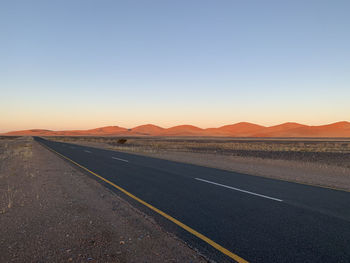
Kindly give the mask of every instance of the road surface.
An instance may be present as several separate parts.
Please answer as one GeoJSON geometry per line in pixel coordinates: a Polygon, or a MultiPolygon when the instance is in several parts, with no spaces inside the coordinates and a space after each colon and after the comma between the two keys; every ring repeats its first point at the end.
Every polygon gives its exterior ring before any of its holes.
{"type": "Polygon", "coordinates": [[[227,171],[113,151],[45,140],[41,138],[34,139],[57,153],[62,157],[78,165],[88,173],[149,214],[168,231],[172,232],[191,246],[209,258],[221,262],[350,262],[350,192],[341,191],[248,175],[227,171]]]}

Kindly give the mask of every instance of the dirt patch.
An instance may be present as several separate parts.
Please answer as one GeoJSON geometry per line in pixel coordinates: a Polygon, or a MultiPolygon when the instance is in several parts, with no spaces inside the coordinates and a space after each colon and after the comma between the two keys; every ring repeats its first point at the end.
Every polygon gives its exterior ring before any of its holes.
{"type": "Polygon", "coordinates": [[[111,143],[112,138],[106,138],[105,142],[101,137],[97,142],[95,138],[55,138],[55,140],[108,149],[121,151],[158,158],[210,167],[248,174],[297,182],[350,191],[350,154],[346,148],[348,144],[344,142],[323,141],[309,142],[291,141],[287,142],[279,141],[272,142],[266,141],[244,141],[242,146],[237,142],[219,140],[220,145],[226,143],[233,143],[236,145],[232,149],[228,146],[221,148],[211,147],[207,148],[201,143],[211,143],[204,140],[197,141],[192,139],[180,140],[182,139],[167,139],[165,144],[156,138],[152,143],[152,139],[131,139],[138,142],[136,143],[132,141],[121,146],[117,144],[111,143]],[[310,147],[307,145],[312,145],[313,150],[306,151],[304,147],[310,147]],[[285,151],[280,151],[281,147],[287,147],[284,145],[289,145],[285,151]],[[299,144],[298,150],[291,150],[296,148],[299,144]],[[247,143],[253,144],[250,147],[247,143]],[[267,146],[270,142],[273,145],[267,146]]]}
{"type": "Polygon", "coordinates": [[[0,262],[208,262],[179,240],[161,229],[153,220],[130,205],[125,201],[88,176],[77,170],[30,138],[19,138],[0,141],[0,262]]]}

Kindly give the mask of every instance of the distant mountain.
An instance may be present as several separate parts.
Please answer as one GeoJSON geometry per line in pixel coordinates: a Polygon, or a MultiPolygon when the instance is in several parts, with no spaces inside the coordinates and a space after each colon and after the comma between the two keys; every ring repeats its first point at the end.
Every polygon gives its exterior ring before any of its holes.
{"type": "Polygon", "coordinates": [[[305,125],[304,125],[293,122],[287,122],[282,124],[268,127],[266,127],[258,132],[251,134],[254,137],[295,137],[293,130],[296,129],[306,127],[310,127],[305,125]]]}
{"type": "Polygon", "coordinates": [[[160,136],[203,136],[205,135],[204,130],[195,126],[189,125],[180,125],[178,126],[173,127],[166,129],[164,129],[160,134],[160,136]]]}
{"type": "Polygon", "coordinates": [[[128,130],[125,128],[120,127],[116,126],[105,126],[107,127],[102,127],[94,129],[84,130],[72,130],[60,131],[56,131],[41,129],[34,129],[19,131],[17,131],[9,132],[2,135],[30,136],[94,136],[109,136],[113,135],[126,134],[128,130]]]}
{"type": "Polygon", "coordinates": [[[162,133],[165,129],[161,127],[155,125],[149,124],[144,125],[138,126],[129,130],[129,133],[133,135],[143,135],[156,136],[162,133]]]}
{"type": "Polygon", "coordinates": [[[315,126],[307,126],[301,127],[291,130],[287,133],[280,134],[283,136],[284,135],[290,135],[297,137],[350,137],[350,122],[338,122],[331,124],[327,125],[315,126]]]}
{"type": "Polygon", "coordinates": [[[287,123],[280,125],[269,127],[263,131],[253,135],[256,137],[350,137],[350,122],[338,122],[332,124],[317,126],[311,126],[303,125],[296,123],[287,123]]]}
{"type": "Polygon", "coordinates": [[[85,131],[90,135],[114,135],[126,133],[128,130],[125,128],[124,128],[117,126],[108,126],[99,128],[93,129],[92,129],[85,131]]]}
{"type": "Polygon", "coordinates": [[[256,133],[266,128],[266,127],[246,122],[241,122],[234,124],[230,125],[226,125],[218,128],[209,128],[205,130],[207,135],[210,136],[214,135],[217,136],[239,137],[250,137],[251,135],[256,133]]]}
{"type": "Polygon", "coordinates": [[[54,133],[55,133],[54,131],[43,129],[31,129],[29,130],[15,131],[1,134],[3,135],[20,136],[49,136],[54,133]]]}
{"type": "Polygon", "coordinates": [[[198,127],[190,125],[181,125],[169,128],[164,128],[150,124],[143,125],[130,129],[117,126],[109,126],[87,130],[78,130],[56,131],[41,129],[35,129],[9,132],[1,135],[26,136],[207,136],[230,137],[350,137],[350,122],[343,121],[327,125],[311,126],[290,122],[268,127],[257,125],[252,123],[242,122],[230,125],[226,125],[218,128],[212,128],[202,129],[198,127]]]}

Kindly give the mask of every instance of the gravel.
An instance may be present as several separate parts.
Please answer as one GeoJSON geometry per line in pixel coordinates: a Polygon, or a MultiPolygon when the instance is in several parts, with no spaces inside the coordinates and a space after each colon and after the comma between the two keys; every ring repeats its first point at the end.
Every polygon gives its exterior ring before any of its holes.
{"type": "Polygon", "coordinates": [[[29,138],[19,138],[10,140],[1,140],[0,149],[0,262],[208,262],[185,244],[172,235],[164,231],[150,218],[85,174],[77,170],[61,159],[29,138]]]}

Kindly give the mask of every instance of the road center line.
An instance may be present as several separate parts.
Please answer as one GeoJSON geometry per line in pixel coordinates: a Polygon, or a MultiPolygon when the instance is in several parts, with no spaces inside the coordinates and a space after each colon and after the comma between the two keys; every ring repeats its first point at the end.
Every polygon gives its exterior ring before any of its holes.
{"type": "Polygon", "coordinates": [[[83,151],[86,151],[84,152],[91,153],[91,151],[85,150],[83,151]]]}
{"type": "Polygon", "coordinates": [[[238,191],[249,194],[272,200],[280,202],[283,202],[283,200],[271,197],[265,195],[259,194],[252,192],[248,191],[233,187],[221,184],[206,180],[198,178],[194,178],[197,180],[208,183],[223,187],[238,191]]]}
{"type": "Polygon", "coordinates": [[[112,159],[113,159],[125,162],[130,162],[128,160],[120,159],[121,158],[112,157],[112,159]]]}

